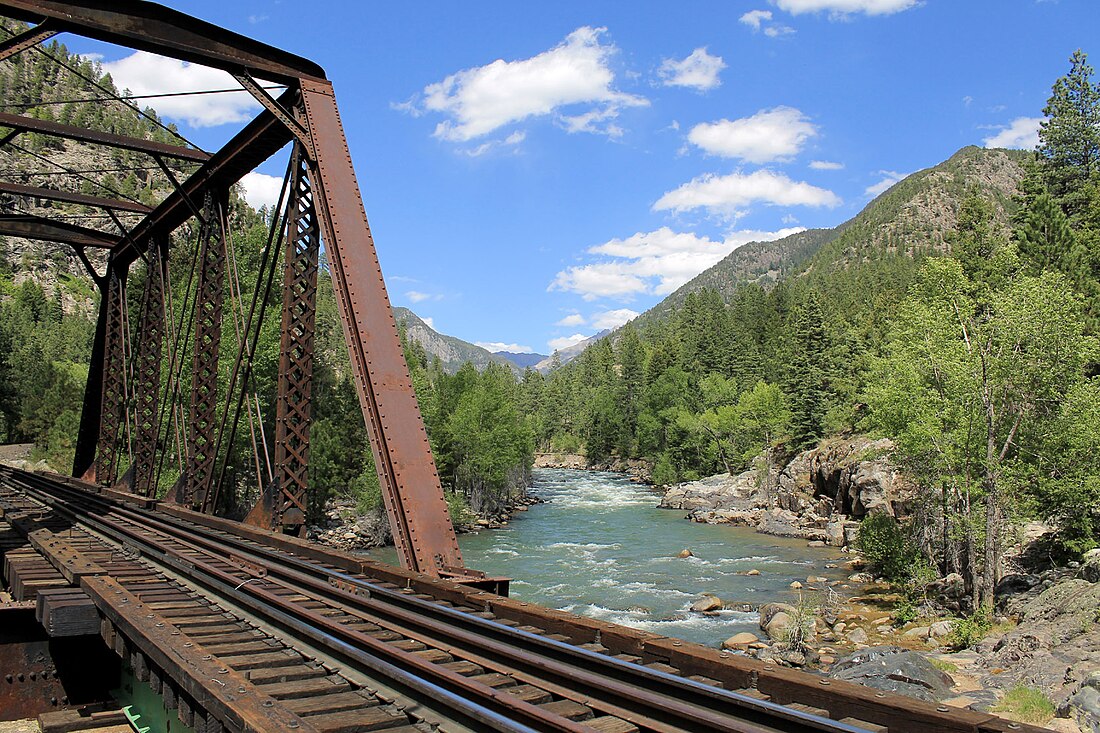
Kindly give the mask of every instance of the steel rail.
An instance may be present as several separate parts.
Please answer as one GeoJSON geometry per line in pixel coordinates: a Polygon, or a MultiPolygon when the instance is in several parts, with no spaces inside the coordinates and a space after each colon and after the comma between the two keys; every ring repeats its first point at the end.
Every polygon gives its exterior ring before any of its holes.
{"type": "MultiPolygon", "coordinates": [[[[74,523],[87,526],[120,542],[138,547],[150,559],[160,563],[192,581],[211,589],[261,617],[347,658],[393,683],[406,686],[433,699],[442,699],[458,713],[507,733],[587,733],[590,728],[452,671],[440,667],[364,634],[327,622],[320,614],[300,608],[253,584],[243,586],[240,579],[216,568],[212,564],[173,552],[140,532],[124,527],[119,521],[80,512],[64,500],[50,494],[48,489],[61,487],[41,477],[34,478],[49,488],[36,487],[20,481],[25,491],[74,523]]],[[[113,510],[118,509],[112,503],[78,490],[64,487],[86,503],[113,510]]],[[[765,733],[766,729],[753,728],[745,733],[765,733]]],[[[211,551],[194,548],[203,554],[211,551]]]]}
{"type": "MultiPolygon", "coordinates": [[[[346,612],[382,615],[394,631],[449,650],[457,646],[474,653],[489,653],[494,660],[505,659],[544,680],[549,672],[555,686],[565,686],[581,697],[599,694],[622,714],[645,712],[651,730],[808,730],[852,732],[866,730],[637,665],[399,593],[357,577],[217,531],[202,530],[178,520],[127,507],[41,477],[35,478],[48,489],[65,491],[84,501],[105,507],[130,521],[157,525],[153,531],[165,532],[201,553],[224,553],[230,543],[235,553],[277,575],[317,599],[324,597],[338,601],[346,612]],[[366,597],[319,580],[319,576],[334,579],[367,593],[366,597]],[[737,708],[739,717],[732,717],[729,708],[737,708]]],[[[239,578],[221,578],[221,591],[231,591],[239,578]]],[[[195,561],[186,558],[183,569],[195,569],[195,561]]],[[[248,587],[250,593],[259,594],[261,589],[248,587]]],[[[630,719],[645,726],[646,721],[630,719]]]]}

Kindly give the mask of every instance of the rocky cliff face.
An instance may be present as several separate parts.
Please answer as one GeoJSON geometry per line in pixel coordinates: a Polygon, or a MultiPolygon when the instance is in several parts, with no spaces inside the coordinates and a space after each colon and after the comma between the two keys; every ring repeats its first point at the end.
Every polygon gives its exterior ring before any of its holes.
{"type": "Polygon", "coordinates": [[[914,491],[889,458],[893,445],[889,440],[858,437],[827,440],[815,448],[799,454],[787,464],[767,476],[755,469],[736,476],[721,474],[698,481],[675,485],[667,490],[660,504],[662,508],[687,510],[692,521],[750,526],[767,534],[797,537],[834,546],[845,546],[854,542],[861,518],[877,512],[901,517],[908,514],[914,491]]]}

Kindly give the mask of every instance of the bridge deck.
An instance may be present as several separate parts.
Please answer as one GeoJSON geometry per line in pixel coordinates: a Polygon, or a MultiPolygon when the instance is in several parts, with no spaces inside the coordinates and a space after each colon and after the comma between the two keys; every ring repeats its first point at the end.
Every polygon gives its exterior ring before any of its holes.
{"type": "Polygon", "coordinates": [[[951,709],[770,665],[741,656],[561,612],[336,552],[300,540],[135,497],[128,503],[70,479],[0,469],[0,544],[4,551],[4,572],[17,601],[79,587],[98,609],[98,634],[193,730],[412,731],[435,725],[441,730],[682,731],[1002,731],[1039,729],[975,712],[951,709]]]}

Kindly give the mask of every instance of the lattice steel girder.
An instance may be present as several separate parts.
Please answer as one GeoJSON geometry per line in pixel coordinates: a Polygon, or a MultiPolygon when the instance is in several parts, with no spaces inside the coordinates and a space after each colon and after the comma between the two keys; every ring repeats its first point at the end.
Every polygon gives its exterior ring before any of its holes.
{"type": "Polygon", "coordinates": [[[159,430],[160,384],[161,359],[165,333],[165,290],[167,278],[168,241],[165,237],[150,241],[146,259],[146,278],[142,296],[139,327],[136,341],[133,389],[134,424],[132,474],[132,492],[147,496],[155,496],[154,481],[159,430]]]}
{"type": "Polygon", "coordinates": [[[65,244],[75,247],[90,247],[104,249],[112,249],[118,244],[118,237],[92,229],[65,222],[27,214],[0,214],[0,236],[10,236],[65,244]]]}
{"type": "Polygon", "coordinates": [[[407,568],[434,575],[464,566],[409,374],[375,250],[331,85],[326,82],[303,81],[301,85],[306,126],[311,136],[316,159],[311,168],[311,180],[350,356],[387,511],[401,560],[407,568]]]}
{"type": "Polygon", "coordinates": [[[95,459],[95,480],[104,485],[111,485],[115,483],[119,463],[127,405],[125,343],[125,285],[127,274],[126,270],[118,267],[112,258],[108,265],[101,307],[105,310],[106,318],[101,395],[102,399],[101,415],[95,459]]]}
{"type": "Polygon", "coordinates": [[[207,190],[204,202],[204,224],[201,236],[198,266],[191,390],[188,430],[187,461],[180,504],[202,508],[212,485],[216,460],[215,450],[217,445],[218,367],[224,294],[225,260],[225,237],[228,194],[226,190],[215,192],[207,190]]]}
{"type": "Polygon", "coordinates": [[[309,444],[312,400],[312,386],[316,304],[317,274],[320,238],[313,193],[304,157],[299,148],[295,153],[297,164],[292,179],[283,290],[283,305],[275,439],[275,465],[283,500],[280,505],[276,526],[304,525],[308,485],[309,444]]]}
{"type": "Polygon", "coordinates": [[[94,207],[146,214],[152,211],[152,208],[142,203],[46,188],[6,182],[0,182],[0,193],[29,197],[39,199],[73,203],[94,207]]]}
{"type": "Polygon", "coordinates": [[[283,83],[294,83],[299,79],[324,79],[324,73],[320,66],[306,59],[247,37],[154,3],[134,0],[4,0],[0,4],[0,13],[30,23],[37,23],[48,17],[56,23],[56,28],[99,40],[230,71],[247,71],[255,76],[283,83]]]}
{"type": "Polygon", "coordinates": [[[204,162],[210,158],[209,154],[196,149],[165,143],[130,137],[24,116],[0,112],[0,126],[12,128],[13,130],[26,131],[109,147],[197,162],[204,162]]]}

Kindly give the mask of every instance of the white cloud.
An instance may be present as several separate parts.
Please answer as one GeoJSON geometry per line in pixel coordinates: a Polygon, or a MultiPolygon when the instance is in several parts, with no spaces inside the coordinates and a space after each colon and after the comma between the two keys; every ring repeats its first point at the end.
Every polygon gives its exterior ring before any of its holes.
{"type": "Polygon", "coordinates": [[[719,74],[727,66],[721,57],[708,54],[706,48],[696,48],[689,56],[682,60],[665,59],[658,72],[665,86],[680,86],[693,88],[699,91],[706,91],[720,86],[719,74]]]}
{"type": "Polygon", "coordinates": [[[691,143],[711,154],[730,158],[736,158],[755,163],[788,160],[800,151],[808,139],[817,135],[817,129],[801,111],[791,107],[781,106],[767,110],[762,110],[752,116],[731,121],[725,119],[712,123],[700,123],[689,132],[688,139],[691,143]]]}
{"type": "Polygon", "coordinates": [[[803,182],[793,181],[784,174],[767,170],[759,170],[747,175],[737,172],[723,176],[709,174],[696,178],[674,190],[664,194],[652,207],[655,211],[669,210],[680,212],[703,208],[715,215],[735,219],[744,214],[746,207],[756,202],[784,206],[836,207],[842,201],[834,192],[803,182]]]}
{"type": "Polygon", "coordinates": [[[752,28],[754,33],[763,31],[766,36],[774,38],[780,36],[794,33],[795,29],[779,23],[771,23],[773,16],[772,11],[764,10],[754,10],[744,13],[738,21],[752,28]]]}
{"type": "Polygon", "coordinates": [[[570,336],[556,338],[552,339],[547,342],[551,352],[561,350],[585,340],[590,337],[578,333],[570,336]]]}
{"type": "Polygon", "coordinates": [[[739,22],[750,27],[755,31],[760,31],[763,22],[772,20],[773,15],[771,11],[758,9],[746,12],[739,18],[739,22]]]}
{"type": "Polygon", "coordinates": [[[870,16],[895,14],[920,5],[920,0],[775,0],[776,5],[783,10],[795,15],[826,11],[834,18],[842,18],[853,14],[862,13],[870,16]]]}
{"type": "Polygon", "coordinates": [[[640,315],[639,312],[626,308],[611,310],[594,314],[592,322],[593,327],[599,330],[612,329],[617,328],[640,315]]]}
{"type": "Polygon", "coordinates": [[[404,294],[412,303],[419,303],[432,298],[431,294],[413,290],[414,291],[408,291],[404,294]]]}
{"type": "Polygon", "coordinates": [[[883,170],[878,173],[884,177],[881,180],[865,189],[865,195],[872,197],[878,196],[886,191],[894,185],[911,174],[892,171],[887,171],[883,170]]]}
{"type": "MultiPolygon", "coordinates": [[[[144,95],[222,89],[238,89],[241,85],[226,72],[141,51],[118,60],[102,63],[102,70],[110,74],[118,89],[129,89],[134,95],[144,95]]],[[[209,127],[249,120],[260,105],[249,93],[242,89],[239,93],[228,93],[161,98],[156,100],[157,113],[164,117],[185,122],[193,127],[209,127]]]]}
{"type": "Polygon", "coordinates": [[[256,172],[249,172],[242,177],[240,183],[244,190],[244,198],[252,207],[258,209],[263,206],[273,207],[277,201],[283,185],[283,178],[256,172]]]}
{"type": "MultiPolygon", "coordinates": [[[[617,50],[614,45],[600,43],[605,29],[584,26],[574,31],[559,45],[531,58],[513,61],[497,60],[487,65],[460,71],[424,88],[421,109],[444,114],[449,118],[437,125],[434,136],[451,141],[466,141],[487,135],[504,126],[530,118],[556,114],[564,107],[586,105],[606,119],[613,118],[622,107],[648,105],[645,98],[618,91],[612,87],[616,77],[610,66],[610,60],[617,50]]],[[[595,123],[588,125],[567,125],[567,129],[604,132],[595,123]]]]}
{"type": "Polygon", "coordinates": [[[421,321],[422,321],[430,328],[434,330],[434,319],[430,317],[420,316],[421,321]]]}
{"type": "Polygon", "coordinates": [[[1039,143],[1038,135],[1040,124],[1044,118],[1037,118],[1021,117],[1015,119],[1007,126],[1000,128],[999,132],[984,139],[982,144],[987,148],[1009,148],[1030,150],[1035,148],[1039,143]]]}
{"type": "Polygon", "coordinates": [[[515,353],[531,353],[535,350],[527,345],[513,343],[493,342],[481,342],[479,341],[474,344],[493,353],[496,353],[505,351],[515,353]]]}
{"type": "MultiPolygon", "coordinates": [[[[588,301],[603,297],[628,300],[636,295],[646,293],[661,295],[670,293],[701,272],[714,265],[738,247],[751,241],[769,241],[802,231],[801,227],[783,229],[773,232],[746,230],[731,232],[720,242],[688,232],[675,232],[666,226],[651,232],[639,232],[625,239],[614,239],[588,249],[590,254],[613,258],[568,268],[558,273],[549,289],[575,292],[588,301]]],[[[592,326],[600,327],[598,319],[613,314],[622,317],[631,312],[626,308],[594,315],[592,326]]]]}
{"type": "Polygon", "coordinates": [[[566,316],[553,325],[564,327],[573,327],[586,325],[587,321],[583,316],[578,313],[574,313],[566,316]]]}
{"type": "Polygon", "coordinates": [[[824,170],[829,171],[840,170],[844,168],[844,163],[818,160],[813,160],[809,165],[810,168],[816,170],[824,170]]]}

